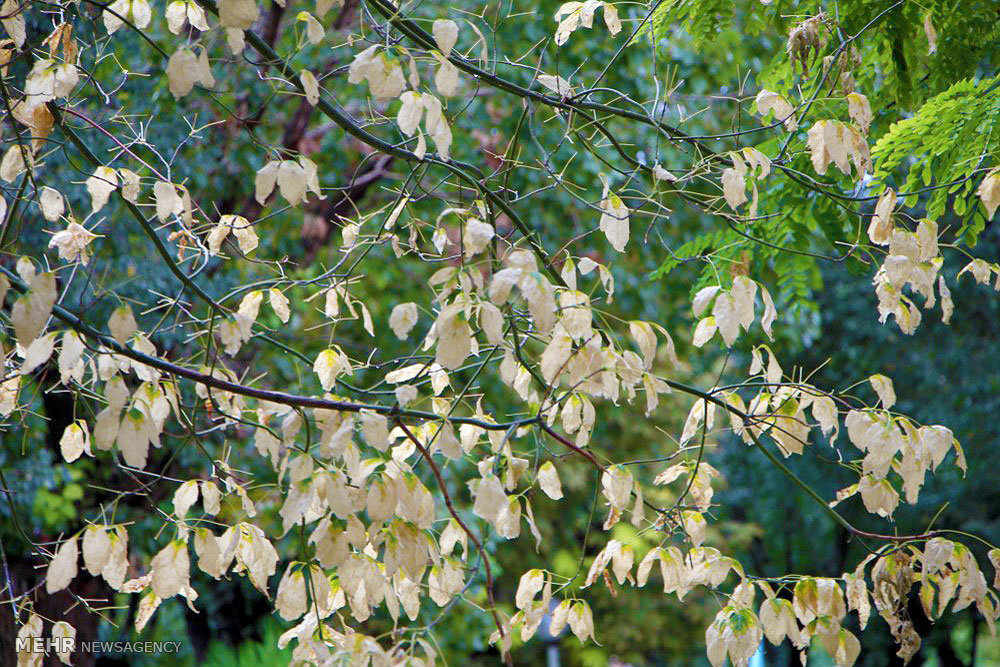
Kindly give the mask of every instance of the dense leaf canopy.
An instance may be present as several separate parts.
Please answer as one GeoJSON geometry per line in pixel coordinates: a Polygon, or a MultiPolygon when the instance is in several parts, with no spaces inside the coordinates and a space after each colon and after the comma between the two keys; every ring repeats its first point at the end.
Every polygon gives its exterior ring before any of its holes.
{"type": "Polygon", "coordinates": [[[733,1],[400,3],[396,0],[228,0],[5,2],[0,6],[3,134],[0,149],[0,449],[3,661],[34,667],[47,659],[33,638],[70,639],[45,645],[53,664],[113,664],[116,649],[83,650],[83,641],[180,640],[179,655],[118,654],[122,664],[536,664],[556,645],[569,665],[747,663],[756,653],[777,664],[975,664],[996,654],[998,501],[990,463],[999,445],[1000,244],[995,224],[1000,195],[1000,9],[990,0],[733,1]]]}

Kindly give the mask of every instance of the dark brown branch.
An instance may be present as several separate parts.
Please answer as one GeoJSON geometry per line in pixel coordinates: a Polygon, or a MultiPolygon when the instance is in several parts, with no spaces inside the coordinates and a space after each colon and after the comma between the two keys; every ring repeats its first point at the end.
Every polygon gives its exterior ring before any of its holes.
{"type": "MultiPolygon", "coordinates": [[[[418,449],[430,468],[437,482],[450,514],[473,542],[480,554],[485,570],[487,599],[490,605],[490,610],[501,639],[505,637],[505,632],[498,614],[493,594],[493,577],[488,555],[481,541],[468,527],[458,514],[453,504],[441,473],[431,454],[406,426],[403,422],[397,419],[397,424],[408,438],[418,449]]],[[[508,664],[512,664],[509,654],[501,648],[501,652],[508,664]]]]}

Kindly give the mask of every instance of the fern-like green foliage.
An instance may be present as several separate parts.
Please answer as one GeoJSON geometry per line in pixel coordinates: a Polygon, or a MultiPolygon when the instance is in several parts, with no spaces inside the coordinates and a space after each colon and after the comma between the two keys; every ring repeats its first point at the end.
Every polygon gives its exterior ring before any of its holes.
{"type": "Polygon", "coordinates": [[[650,20],[653,32],[658,37],[664,37],[672,26],[680,25],[699,42],[706,41],[718,32],[721,26],[729,26],[735,9],[732,0],[664,0],[654,12],[650,20]]]}
{"type": "MultiPolygon", "coordinates": [[[[814,121],[829,118],[850,122],[845,94],[852,90],[867,95],[875,114],[868,139],[873,145],[873,177],[864,179],[832,170],[815,179],[832,197],[775,172],[760,183],[759,219],[721,229],[715,226],[696,230],[659,265],[652,278],[661,280],[682,266],[701,260],[705,263],[695,287],[729,281],[729,266],[748,264],[752,275],[772,277],[786,306],[811,308],[813,295],[820,286],[819,256],[865,262],[865,216],[870,206],[854,196],[878,194],[887,184],[905,195],[908,207],[924,207],[926,215],[952,227],[959,241],[972,245],[987,223],[985,210],[975,194],[983,173],[1000,163],[1000,78],[997,65],[1000,54],[1000,8],[994,0],[931,0],[921,3],[889,3],[882,0],[842,0],[833,7],[825,2],[781,0],[765,5],[756,0],[666,0],[654,5],[648,31],[669,54],[672,42],[681,40],[704,52],[715,51],[737,29],[742,35],[759,34],[759,42],[781,45],[798,22],[822,14],[819,53],[810,57],[805,71],[780,47],[770,49],[771,58],[744,89],[749,97],[762,87],[777,91],[808,112],[797,132],[786,139],[782,128],[745,138],[772,159],[782,152],[794,173],[813,174],[804,135],[814,121]],[[861,245],[853,250],[832,241],[853,238],[861,245]],[[748,235],[765,243],[749,242],[748,235]]],[[[754,57],[750,49],[734,53],[734,71],[754,57]]]]}
{"type": "Polygon", "coordinates": [[[963,220],[957,235],[966,244],[973,245],[987,222],[984,208],[975,198],[976,175],[995,165],[1000,154],[1000,75],[976,81],[969,79],[957,82],[947,90],[931,99],[913,116],[893,124],[873,148],[875,186],[892,183],[894,178],[905,172],[905,178],[898,182],[898,190],[905,195],[907,206],[915,206],[923,197],[928,217],[936,219],[946,212],[950,199],[955,214],[963,220]]]}
{"type": "Polygon", "coordinates": [[[700,235],[673,250],[668,258],[662,262],[656,270],[652,273],[651,278],[656,279],[664,278],[676,269],[688,262],[701,258],[712,248],[721,246],[726,238],[734,235],[724,231],[720,231],[711,233],[700,235]]]}
{"type": "Polygon", "coordinates": [[[259,641],[247,640],[237,646],[230,646],[221,642],[213,642],[210,646],[201,667],[269,667],[273,665],[287,665],[292,656],[291,648],[278,649],[278,643],[281,633],[281,629],[273,619],[269,619],[262,624],[261,632],[262,636],[259,641]]]}
{"type": "Polygon", "coordinates": [[[751,2],[736,2],[732,0],[664,0],[654,7],[649,23],[649,29],[655,39],[665,39],[673,29],[680,28],[694,38],[695,45],[703,44],[712,40],[723,30],[736,29],[749,34],[759,34],[772,18],[778,16],[774,9],[755,0],[751,2]]]}

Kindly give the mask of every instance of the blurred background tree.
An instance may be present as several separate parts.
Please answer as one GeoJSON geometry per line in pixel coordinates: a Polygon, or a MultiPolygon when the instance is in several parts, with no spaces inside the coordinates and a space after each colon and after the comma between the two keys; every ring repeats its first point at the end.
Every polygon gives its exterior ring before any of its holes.
{"type": "MultiPolygon", "coordinates": [[[[967,449],[970,479],[951,469],[930,479],[917,507],[901,509],[895,520],[904,532],[937,522],[1000,542],[996,520],[1000,505],[990,463],[1000,446],[1000,364],[997,353],[1000,306],[991,290],[967,282],[954,292],[956,317],[948,328],[928,316],[912,338],[877,322],[870,263],[862,253],[826,262],[809,255],[858,224],[830,198],[786,180],[761,192],[762,221],[751,231],[772,245],[747,243],[747,233],[704,213],[711,189],[693,184],[687,200],[666,198],[669,216],[635,215],[631,252],[611,264],[616,283],[614,310],[682,332],[692,328],[689,297],[718,276],[743,271],[771,284],[782,307],[781,359],[823,386],[846,390],[855,379],[882,371],[895,380],[901,410],[923,423],[948,424],[967,449]]],[[[501,0],[451,7],[450,17],[477,25],[490,49],[502,48],[508,79],[527,86],[541,70],[643,100],[659,99],[664,121],[680,122],[714,151],[739,147],[741,130],[759,123],[750,105],[757,90],[789,83],[795,66],[784,51],[790,28],[823,9],[836,16],[843,34],[861,33],[857,87],[871,99],[878,136],[963,79],[985,82],[981,98],[1000,108],[990,77],[996,77],[998,8],[994,2],[784,2],[685,1],[620,4],[627,33],[645,24],[616,60],[585,38],[554,51],[535,48],[552,39],[558,2],[501,0]],[[937,28],[933,47],[925,21],[937,28]]],[[[129,149],[181,176],[190,192],[215,193],[214,214],[232,212],[260,222],[261,256],[289,259],[287,279],[308,285],[338,265],[343,220],[383,214],[415,181],[421,187],[406,215],[431,221],[440,213],[441,174],[427,175],[348,136],[299,95],[291,95],[251,53],[214,69],[216,85],[177,102],[162,82],[166,59],[155,51],[172,40],[159,7],[145,35],[122,34],[91,75],[98,81],[129,81],[63,118],[104,161],[123,152],[118,137],[130,137],[129,149]],[[303,208],[261,207],[245,174],[268,160],[300,153],[314,160],[324,178],[325,198],[303,208]],[[155,119],[156,145],[170,148],[166,157],[145,141],[146,118],[155,119]]],[[[35,580],[30,540],[48,542],[100,510],[113,489],[133,489],[120,503],[134,542],[152,542],[171,500],[146,477],[90,460],[67,467],[59,456],[58,438],[80,409],[60,387],[58,370],[52,362],[34,373],[20,399],[30,404],[29,418],[5,425],[0,454],[5,500],[0,507],[5,576],[17,592],[35,580]]],[[[567,167],[576,182],[596,182],[616,167],[577,147],[591,135],[565,136],[552,111],[468,79],[452,156],[498,172],[511,193],[539,192],[528,214],[547,248],[594,232],[594,215],[571,183],[553,187],[567,167]],[[531,168],[503,171],[505,152],[531,168]]],[[[725,475],[710,542],[768,577],[787,571],[837,575],[858,555],[859,546],[737,440],[721,436],[707,457],[725,475]]],[[[282,626],[245,579],[195,582],[201,612],[175,604],[161,607],[143,638],[184,641],[177,656],[98,655],[98,665],[283,665],[290,653],[274,646],[282,626]]],[[[601,624],[597,645],[583,645],[570,635],[559,640],[564,665],[704,665],[704,629],[717,609],[711,593],[695,591],[682,605],[650,591],[594,589],[587,593],[601,624]]],[[[490,543],[498,600],[511,600],[521,572],[546,563],[578,584],[607,537],[593,470],[572,464],[559,468],[567,499],[557,505],[530,491],[542,542],[490,543]]],[[[345,76],[353,51],[340,43],[361,26],[385,25],[375,8],[360,0],[346,0],[323,20],[337,47],[307,44],[293,7],[266,3],[254,31],[278,52],[317,73],[328,91],[354,116],[373,113],[372,130],[388,125],[396,108],[371,108],[345,76]]],[[[177,298],[181,286],[142,232],[118,208],[110,219],[115,236],[97,250],[102,273],[77,282],[65,300],[102,323],[121,301],[177,298]]],[[[612,460],[634,461],[635,474],[648,482],[678,453],[677,439],[690,403],[667,400],[646,420],[603,408],[594,437],[612,460]]],[[[319,309],[303,309],[289,327],[268,312],[260,317],[278,344],[247,347],[232,364],[238,375],[266,373],[272,387],[296,384],[328,341],[319,309]]],[[[171,445],[153,453],[155,474],[184,481],[204,465],[200,449],[236,448],[244,475],[264,489],[276,476],[264,459],[254,460],[250,428],[225,435],[216,415],[206,409],[198,436],[173,433],[171,445]]],[[[930,636],[912,665],[1000,665],[1000,648],[971,613],[923,624],[930,636]]],[[[374,247],[353,296],[368,304],[375,322],[386,322],[393,304],[417,300],[430,270],[397,260],[386,245],[374,247]]],[[[484,642],[492,627],[488,616],[459,601],[446,616],[428,606],[419,620],[434,627],[439,649],[450,665],[498,664],[498,653],[484,642]]],[[[100,615],[73,614],[81,638],[132,639],[138,598],[118,594],[100,615]]],[[[818,441],[790,466],[827,498],[850,481],[838,468],[838,452],[818,441]]],[[[741,378],[749,360],[748,344],[703,357],[677,376],[707,387],[741,378]]],[[[0,242],[5,266],[49,243],[35,210],[7,222],[0,242]]],[[[93,170],[80,148],[56,130],[46,159],[47,179],[80,184],[93,170]]],[[[973,202],[967,216],[948,211],[938,224],[979,239],[978,254],[995,260],[1000,243],[996,227],[973,202]]],[[[371,340],[357,321],[338,329],[335,341],[353,356],[388,362],[393,333],[379,326],[371,340]]],[[[273,275],[273,267],[249,261],[236,274],[208,264],[198,280],[212,294],[240,294],[244,285],[273,275]]],[[[78,2],[77,39],[99,46],[105,40],[99,2],[78,2]]],[[[864,665],[893,664],[894,650],[881,626],[864,634],[864,665]]],[[[684,173],[697,158],[672,145],[661,145],[658,155],[636,154],[636,160],[684,173]]],[[[159,341],[180,352],[190,344],[183,329],[165,320],[156,324],[159,341]]],[[[629,152],[650,134],[645,126],[616,122],[614,135],[629,152]]],[[[537,638],[513,648],[516,664],[542,664],[546,644],[537,638]]],[[[251,492],[276,536],[282,523],[265,492],[251,492]]],[[[351,380],[375,396],[393,393],[367,370],[351,380]]],[[[876,182],[869,178],[856,190],[832,177],[826,185],[846,195],[870,195],[876,182]]],[[[653,546],[623,522],[610,536],[639,541],[637,560],[653,546]]],[[[417,20],[442,16],[442,3],[417,3],[409,10],[417,20]]],[[[868,517],[856,497],[841,506],[852,522],[865,527],[868,517]]],[[[796,664],[797,655],[768,648],[765,664],[796,664]]],[[[70,209],[84,211],[90,204],[82,188],[68,189],[70,209]]],[[[393,628],[388,615],[381,611],[367,623],[370,635],[393,628]]],[[[27,29],[35,38],[49,31],[49,21],[30,13],[27,29]]],[[[94,579],[78,593],[97,599],[109,591],[94,579]]],[[[687,336],[676,336],[681,359],[693,358],[687,336]]],[[[936,189],[908,205],[938,206],[936,189]]],[[[512,401],[491,403],[496,412],[509,415],[519,403],[512,401]]],[[[663,506],[675,499],[665,487],[649,500],[663,506]]],[[[779,151],[783,138],[776,134],[756,146],[779,151]]],[[[607,247],[595,245],[593,260],[610,263],[607,247]]],[[[951,200],[972,199],[971,179],[951,200]]],[[[297,535],[288,535],[282,552],[295,554],[297,535]]],[[[69,596],[53,597],[53,609],[70,607],[69,596]]],[[[10,63],[13,72],[29,68],[28,57],[10,63]]],[[[511,234],[511,221],[499,218],[498,233],[511,234]]],[[[533,450],[565,458],[538,441],[533,450]]],[[[289,294],[304,299],[310,290],[296,287],[289,294]]],[[[984,147],[995,152],[997,128],[984,147]]],[[[951,178],[946,163],[934,179],[951,178]]]]}

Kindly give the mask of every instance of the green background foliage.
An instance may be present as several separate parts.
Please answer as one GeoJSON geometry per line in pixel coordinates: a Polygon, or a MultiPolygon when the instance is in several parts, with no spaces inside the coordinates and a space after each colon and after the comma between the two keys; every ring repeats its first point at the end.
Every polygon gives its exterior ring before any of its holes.
{"type": "MultiPolygon", "coordinates": [[[[683,379],[709,386],[740,380],[749,362],[749,344],[698,356],[690,346],[690,295],[743,271],[771,287],[782,313],[777,343],[785,368],[800,367],[819,386],[842,388],[879,371],[894,378],[902,411],[923,423],[947,423],[967,448],[969,479],[950,469],[929,480],[918,506],[896,515],[901,532],[924,527],[932,520],[1000,542],[998,494],[990,466],[1000,444],[1000,363],[996,353],[1000,315],[996,294],[964,277],[954,288],[958,262],[945,269],[956,300],[950,328],[929,313],[912,338],[877,322],[870,249],[832,244],[862,234],[882,184],[906,194],[905,205],[937,220],[950,241],[976,247],[976,254],[995,261],[1000,241],[974,191],[985,166],[995,166],[1000,145],[1000,24],[995,1],[884,2],[849,0],[839,3],[666,0],[607,72],[604,67],[626,36],[605,40],[603,24],[576,32],[561,50],[548,46],[559,2],[418,3],[412,11],[419,23],[444,15],[478,25],[490,46],[516,62],[496,67],[508,80],[538,89],[536,67],[583,87],[603,73],[597,97],[661,100],[663,121],[708,137],[702,149],[653,139],[648,126],[605,118],[627,155],[684,174],[711,154],[752,146],[770,155],[788,152],[787,171],[761,182],[759,219],[747,223],[717,217],[721,192],[709,178],[655,191],[623,170],[619,153],[590,127],[570,134],[554,111],[464,79],[470,93],[449,103],[455,116],[453,158],[489,168],[486,186],[527,197],[522,213],[547,249],[581,236],[591,258],[611,264],[617,289],[609,311],[661,323],[676,335],[683,379]],[[814,94],[812,117],[848,120],[843,94],[816,74],[804,78],[783,49],[790,28],[823,10],[830,43],[858,34],[855,86],[871,100],[874,175],[860,183],[834,169],[807,184],[795,175],[810,171],[804,126],[787,136],[780,127],[739,134],[762,124],[752,99],[762,86],[796,99],[814,94]],[[619,258],[595,232],[601,173],[634,209],[631,252],[619,258]],[[504,171],[493,157],[508,151],[524,168],[504,171]],[[922,23],[929,14],[938,34],[932,55],[922,23]],[[655,218],[653,201],[670,215],[655,218]]],[[[166,58],[125,28],[109,42],[94,4],[82,3],[66,10],[80,14],[76,36],[102,54],[89,77],[124,84],[77,101],[79,116],[65,118],[104,162],[122,157],[121,147],[98,127],[201,197],[210,221],[219,214],[255,212],[261,257],[290,259],[283,277],[293,303],[304,303],[321,277],[340,266],[340,221],[327,207],[379,158],[265,75],[255,56],[220,56],[213,69],[217,84],[177,102],[165,87],[166,58]],[[297,151],[317,162],[328,200],[308,210],[273,203],[261,213],[253,201],[252,171],[297,151]],[[304,114],[308,129],[290,146],[286,139],[304,114]]],[[[29,562],[27,539],[51,540],[99,511],[108,489],[137,487],[142,480],[91,460],[66,467],[58,456],[59,428],[75,417],[93,418],[94,406],[60,399],[57,371],[34,376],[22,396],[30,408],[24,421],[4,424],[0,452],[6,498],[0,505],[0,534],[6,559],[29,562]]],[[[787,571],[838,576],[861,548],[742,443],[722,437],[708,458],[725,476],[708,542],[768,577],[787,571]]],[[[607,590],[600,583],[587,592],[598,626],[598,646],[564,636],[559,643],[565,665],[691,665],[704,663],[704,629],[718,608],[710,592],[694,592],[681,604],[651,588],[607,590]]],[[[195,579],[200,615],[173,601],[160,608],[144,638],[186,641],[181,656],[126,658],[133,665],[283,665],[290,652],[274,648],[284,625],[240,578],[218,582],[195,579]]],[[[498,597],[509,611],[520,573],[547,564],[564,577],[584,572],[607,540],[593,471],[529,437],[519,455],[556,457],[567,498],[558,504],[529,491],[543,542],[488,540],[498,597]]],[[[104,210],[106,234],[85,280],[75,280],[64,302],[102,323],[122,301],[140,304],[179,297],[181,286],[119,202],[104,210]]],[[[318,301],[283,326],[265,307],[260,322],[276,345],[258,338],[235,358],[240,375],[266,375],[268,385],[321,391],[308,362],[333,341],[352,356],[381,364],[397,358],[393,334],[382,325],[368,338],[360,321],[344,323],[329,337],[318,301]]],[[[258,520],[277,541],[281,522],[267,492],[277,475],[254,451],[249,428],[212,428],[217,415],[201,410],[202,432],[178,436],[153,455],[153,468],[173,479],[187,480],[205,467],[202,451],[231,452],[260,502],[258,520]]],[[[346,66],[357,48],[338,45],[308,46],[292,11],[269,5],[279,24],[273,47],[296,67],[324,71],[327,97],[356,117],[373,114],[368,129],[395,142],[404,140],[392,122],[398,107],[372,107],[363,89],[346,82],[346,66]]],[[[647,419],[603,406],[592,441],[612,460],[657,459],[673,452],[690,400],[668,396],[647,419]]],[[[435,222],[446,173],[395,162],[341,215],[384,220],[404,186],[421,186],[400,223],[435,222]]],[[[382,324],[396,303],[418,300],[435,266],[399,261],[384,244],[372,249],[352,291],[382,324]]],[[[450,665],[497,664],[488,616],[460,601],[445,617],[425,603],[419,623],[433,623],[436,644],[450,665]]],[[[961,614],[930,627],[922,664],[997,664],[1000,654],[980,622],[961,614]]],[[[82,183],[93,168],[58,129],[43,154],[44,181],[65,193],[79,220],[90,210],[82,183]]],[[[236,271],[215,258],[204,265],[197,282],[234,307],[247,286],[279,275],[274,262],[242,262],[236,271]]],[[[159,544],[159,514],[171,508],[167,492],[154,486],[115,506],[135,544],[159,544]]],[[[5,228],[2,263],[12,266],[16,253],[55,258],[36,206],[5,228]]],[[[838,464],[838,452],[819,440],[792,467],[827,498],[851,481],[838,464]]],[[[178,322],[137,311],[141,324],[170,352],[183,354],[192,344],[178,322]]],[[[136,604],[121,597],[97,628],[100,638],[130,638],[136,604]]],[[[863,665],[884,665],[894,658],[880,620],[864,636],[863,665]]],[[[483,388],[499,416],[523,408],[497,381],[483,388]]],[[[374,373],[360,372],[349,381],[376,399],[393,393],[374,373]]],[[[537,639],[514,647],[516,664],[542,664],[545,645],[537,639]]],[[[158,4],[147,36],[167,53],[172,43],[158,4]]],[[[281,554],[305,559],[308,551],[295,531],[281,539],[281,554]]],[[[636,28],[649,7],[622,3],[626,35],[636,28]]],[[[856,498],[843,505],[846,516],[864,527],[869,516],[856,498]]],[[[447,471],[455,489],[475,471],[468,462],[447,471]]],[[[366,624],[370,635],[393,630],[382,611],[366,624]]],[[[9,76],[22,79],[30,64],[30,55],[12,62],[9,76]]],[[[795,664],[798,657],[769,649],[768,664],[795,664]]],[[[425,311],[410,340],[423,338],[432,319],[425,311]]],[[[633,539],[635,530],[622,523],[609,536],[633,539]]],[[[647,484],[660,468],[648,465],[635,468],[647,484]]],[[[38,20],[29,22],[29,40],[48,31],[38,20]]],[[[651,502],[669,505],[673,492],[661,488],[651,502]]],[[[637,560],[656,542],[639,537],[637,560]]],[[[239,506],[227,503],[222,519],[239,516],[239,506]]],[[[582,290],[602,294],[592,274],[582,290]]],[[[123,664],[121,656],[103,656],[98,664],[123,664]]],[[[498,232],[512,234],[511,221],[499,219],[498,232]]],[[[704,162],[716,182],[720,165],[704,162]]]]}

